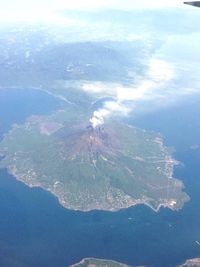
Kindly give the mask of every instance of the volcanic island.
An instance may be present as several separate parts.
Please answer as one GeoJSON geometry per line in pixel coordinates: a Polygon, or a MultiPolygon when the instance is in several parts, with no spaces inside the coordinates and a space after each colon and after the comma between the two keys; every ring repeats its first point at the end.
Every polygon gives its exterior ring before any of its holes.
{"type": "Polygon", "coordinates": [[[50,192],[57,197],[61,205],[68,209],[84,211],[99,210],[115,211],[139,204],[144,204],[157,211],[162,207],[167,207],[173,210],[180,210],[189,199],[188,195],[183,191],[184,186],[181,181],[173,177],[173,171],[177,161],[172,158],[172,151],[164,145],[160,135],[126,124],[120,120],[108,119],[104,124],[93,127],[88,114],[82,114],[75,110],[71,112],[64,110],[59,110],[48,116],[32,116],[23,124],[19,125],[15,124],[9,132],[5,135],[0,144],[1,168],[6,168],[8,172],[30,187],[40,187],[50,192]]]}

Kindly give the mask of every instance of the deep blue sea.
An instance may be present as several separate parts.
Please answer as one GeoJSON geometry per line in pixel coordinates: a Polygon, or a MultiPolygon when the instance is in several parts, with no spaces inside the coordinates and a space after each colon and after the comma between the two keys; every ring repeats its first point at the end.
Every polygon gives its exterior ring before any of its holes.
{"type": "MultiPolygon", "coordinates": [[[[200,246],[194,241],[200,241],[200,149],[191,149],[191,145],[200,145],[200,98],[194,97],[180,103],[176,106],[170,107],[130,121],[140,127],[159,132],[165,137],[165,144],[175,147],[174,157],[183,163],[175,169],[175,176],[184,182],[186,192],[190,195],[191,199],[180,212],[174,212],[164,208],[157,214],[149,208],[141,205],[114,213],[97,211],[84,213],[67,210],[60,206],[56,198],[49,193],[39,188],[31,189],[11,176],[4,170],[0,170],[0,267],[7,267],[65,267],[86,257],[94,257],[112,259],[132,265],[142,265],[160,267],[173,267],[183,262],[187,259],[200,256],[200,246]]],[[[23,123],[27,117],[33,114],[47,114],[61,105],[56,99],[40,91],[26,90],[13,90],[0,90],[0,129],[1,136],[8,130],[12,123],[23,123]]]]}

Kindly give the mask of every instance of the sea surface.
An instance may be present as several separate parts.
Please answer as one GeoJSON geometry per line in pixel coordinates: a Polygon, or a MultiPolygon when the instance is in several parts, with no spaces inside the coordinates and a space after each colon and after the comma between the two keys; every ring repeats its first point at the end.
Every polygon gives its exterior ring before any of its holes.
{"type": "MultiPolygon", "coordinates": [[[[183,262],[187,259],[200,256],[200,247],[196,241],[200,241],[200,150],[198,146],[200,142],[200,98],[194,97],[168,108],[167,108],[129,121],[142,128],[162,133],[166,144],[175,148],[174,157],[182,163],[176,167],[174,175],[185,183],[185,191],[191,196],[191,201],[187,203],[181,211],[175,212],[168,209],[162,209],[157,213],[143,205],[138,206],[116,212],[93,211],[89,212],[77,212],[64,209],[53,195],[39,188],[30,188],[18,181],[5,170],[0,170],[0,267],[7,267],[52,267],[65,267],[77,262],[86,257],[94,257],[112,259],[132,265],[142,265],[160,267],[173,267],[183,262]]],[[[61,105],[58,100],[43,92],[31,90],[13,90],[0,90],[0,129],[1,137],[7,132],[13,123],[23,123],[28,116],[35,114],[48,114],[61,105]]]]}

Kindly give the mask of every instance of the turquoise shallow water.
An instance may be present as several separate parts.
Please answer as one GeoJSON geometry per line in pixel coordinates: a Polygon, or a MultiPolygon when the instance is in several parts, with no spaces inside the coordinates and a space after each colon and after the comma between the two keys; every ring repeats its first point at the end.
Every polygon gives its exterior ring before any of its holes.
{"type": "MultiPolygon", "coordinates": [[[[200,150],[190,150],[191,145],[200,143],[200,130],[198,118],[200,114],[199,99],[192,99],[182,103],[176,107],[164,110],[158,113],[144,116],[131,122],[141,127],[162,132],[165,137],[166,144],[176,147],[175,158],[184,163],[175,169],[175,176],[183,180],[185,184],[187,193],[191,196],[191,201],[179,212],[173,212],[167,209],[162,209],[158,214],[144,206],[139,206],[113,213],[96,211],[86,213],[67,210],[61,207],[54,196],[39,188],[32,189],[17,181],[4,170],[0,170],[0,266],[4,267],[11,266],[36,266],[41,267],[48,266],[67,266],[80,260],[85,257],[95,257],[113,259],[133,265],[145,265],[159,267],[165,267],[175,266],[188,258],[200,256],[200,247],[195,241],[200,240],[200,171],[199,167],[200,155],[200,150]]],[[[10,125],[14,122],[23,122],[28,115],[35,114],[47,113],[59,106],[57,101],[44,93],[39,92],[22,90],[20,94],[16,91],[0,91],[0,110],[1,134],[8,130],[10,125]]]]}

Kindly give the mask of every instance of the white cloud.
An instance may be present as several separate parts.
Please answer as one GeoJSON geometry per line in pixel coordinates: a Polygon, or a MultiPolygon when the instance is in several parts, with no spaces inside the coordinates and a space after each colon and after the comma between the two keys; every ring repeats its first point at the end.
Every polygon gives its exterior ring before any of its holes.
{"type": "Polygon", "coordinates": [[[82,88],[85,92],[94,94],[99,95],[105,94],[106,95],[115,95],[116,91],[116,87],[119,85],[116,83],[107,83],[98,81],[96,82],[89,82],[83,83],[82,88]]]}
{"type": "Polygon", "coordinates": [[[124,0],[125,1],[119,0],[61,0],[5,0],[0,0],[0,21],[46,21],[61,22],[62,18],[57,14],[65,9],[84,10],[109,9],[113,9],[126,10],[128,11],[138,9],[153,9],[158,8],[179,7],[183,6],[182,1],[180,0],[124,0]]]}
{"type": "Polygon", "coordinates": [[[149,63],[149,69],[147,75],[148,73],[149,78],[156,82],[167,81],[172,79],[173,77],[174,79],[174,71],[172,65],[162,60],[157,59],[153,58],[152,58],[149,63]]]}
{"type": "Polygon", "coordinates": [[[138,81],[137,85],[131,86],[124,86],[120,84],[114,83],[93,82],[89,83],[89,82],[82,84],[82,88],[85,92],[90,93],[101,96],[103,95],[112,96],[116,98],[120,101],[133,100],[140,100],[149,95],[158,88],[164,86],[168,81],[172,80],[175,76],[175,71],[172,65],[162,60],[154,58],[151,58],[148,65],[148,69],[144,78],[143,76],[140,81],[138,81]]]}
{"type": "Polygon", "coordinates": [[[87,9],[108,8],[126,10],[145,9],[164,8],[182,6],[182,1],[180,0],[139,0],[141,1],[135,0],[123,0],[125,1],[119,0],[86,0],[84,1],[80,0],[75,0],[71,1],[65,1],[63,5],[63,7],[70,9],[87,9]]]}
{"type": "Polygon", "coordinates": [[[134,110],[133,116],[137,116],[145,112],[149,112],[155,109],[162,108],[173,104],[192,95],[200,93],[199,82],[199,64],[194,66],[194,72],[190,62],[189,67],[185,69],[178,64],[173,64],[163,60],[153,57],[149,62],[148,69],[144,77],[139,80],[138,83],[131,86],[125,86],[121,84],[97,82],[95,83],[91,82],[86,85],[87,91],[83,85],[85,91],[91,94],[104,97],[106,95],[112,96],[114,100],[105,102],[102,108],[98,110],[98,115],[102,117],[101,124],[103,124],[105,119],[110,116],[117,115],[125,116],[134,110]],[[96,85],[98,85],[98,90],[94,89],[96,85]]]}
{"type": "Polygon", "coordinates": [[[125,103],[128,101],[132,101],[133,104],[139,101],[144,100],[150,100],[155,97],[159,95],[161,89],[170,81],[175,77],[175,72],[172,65],[162,60],[153,58],[149,62],[149,67],[147,72],[145,76],[137,85],[133,86],[121,86],[123,85],[96,83],[86,84],[82,86],[83,90],[84,90],[93,94],[104,94],[106,92],[113,96],[117,101],[109,101],[105,102],[104,106],[96,111],[94,113],[90,121],[94,128],[99,125],[103,124],[106,117],[110,116],[114,114],[121,115],[127,115],[131,111],[130,107],[125,103]],[[96,84],[98,86],[95,88],[96,84]]]}

